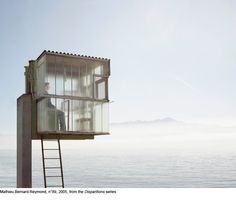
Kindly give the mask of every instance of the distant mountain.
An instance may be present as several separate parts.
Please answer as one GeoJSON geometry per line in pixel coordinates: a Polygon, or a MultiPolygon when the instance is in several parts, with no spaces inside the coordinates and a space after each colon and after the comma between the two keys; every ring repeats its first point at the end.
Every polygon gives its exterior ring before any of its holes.
{"type": "Polygon", "coordinates": [[[127,127],[138,126],[148,126],[149,128],[153,127],[153,129],[159,128],[162,127],[162,128],[166,127],[176,129],[176,128],[182,130],[184,129],[186,131],[195,130],[199,132],[205,131],[210,132],[235,132],[236,130],[236,126],[230,126],[219,124],[198,123],[192,122],[188,122],[178,121],[172,118],[168,117],[164,118],[147,121],[142,120],[130,121],[115,123],[111,123],[111,126],[119,126],[124,127],[129,126],[127,127]]]}
{"type": "Polygon", "coordinates": [[[156,122],[161,123],[178,123],[181,121],[178,121],[172,118],[168,117],[160,119],[157,119],[153,121],[149,121],[151,122],[158,123],[156,122]]]}
{"type": "Polygon", "coordinates": [[[115,123],[111,123],[111,125],[129,125],[127,124],[131,125],[134,124],[132,125],[137,124],[146,124],[161,123],[161,124],[166,123],[183,123],[181,122],[169,117],[165,117],[167,118],[158,119],[147,121],[140,120],[132,121],[128,121],[115,123]]]}

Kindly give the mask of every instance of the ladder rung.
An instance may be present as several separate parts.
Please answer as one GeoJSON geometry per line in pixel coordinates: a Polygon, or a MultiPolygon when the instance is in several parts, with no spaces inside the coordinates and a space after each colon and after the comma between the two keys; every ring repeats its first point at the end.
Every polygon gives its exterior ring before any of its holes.
{"type": "Polygon", "coordinates": [[[47,177],[63,177],[61,176],[44,176],[47,177]]]}
{"type": "Polygon", "coordinates": [[[49,185],[46,187],[62,187],[62,185],[49,185]]]}
{"type": "Polygon", "coordinates": [[[59,158],[43,158],[46,159],[61,159],[59,158]]]}
{"type": "Polygon", "coordinates": [[[60,168],[62,167],[45,167],[45,169],[51,169],[60,168]]]}
{"type": "Polygon", "coordinates": [[[42,149],[45,150],[60,150],[58,149],[42,149]]]}

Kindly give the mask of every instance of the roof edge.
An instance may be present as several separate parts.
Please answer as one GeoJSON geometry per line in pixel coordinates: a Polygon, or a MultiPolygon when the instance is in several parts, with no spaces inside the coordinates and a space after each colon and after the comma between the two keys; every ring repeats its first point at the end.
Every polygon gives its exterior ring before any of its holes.
{"type": "Polygon", "coordinates": [[[110,61],[110,59],[106,58],[97,57],[84,55],[69,53],[55,51],[45,50],[38,56],[39,57],[35,60],[38,60],[43,56],[46,54],[51,55],[56,55],[70,57],[81,58],[86,59],[90,59],[102,61],[110,61]]]}

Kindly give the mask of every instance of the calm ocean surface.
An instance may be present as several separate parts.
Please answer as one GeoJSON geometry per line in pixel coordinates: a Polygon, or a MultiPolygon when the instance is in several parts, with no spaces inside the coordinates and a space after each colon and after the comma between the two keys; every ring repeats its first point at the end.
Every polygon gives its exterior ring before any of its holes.
{"type": "MultiPolygon", "coordinates": [[[[111,154],[109,153],[102,155],[102,153],[88,153],[81,151],[66,149],[62,150],[65,185],[67,187],[92,187],[97,188],[101,187],[112,188],[165,188],[172,187],[176,188],[185,187],[217,187],[236,188],[236,153],[216,153],[212,154],[201,152],[195,152],[194,154],[177,152],[176,154],[170,153],[157,153],[153,152],[149,154],[147,153],[119,153],[111,154]]],[[[12,150],[0,150],[0,187],[16,187],[16,151],[12,150]]],[[[40,149],[33,151],[33,187],[43,187],[43,174],[40,149]]]]}

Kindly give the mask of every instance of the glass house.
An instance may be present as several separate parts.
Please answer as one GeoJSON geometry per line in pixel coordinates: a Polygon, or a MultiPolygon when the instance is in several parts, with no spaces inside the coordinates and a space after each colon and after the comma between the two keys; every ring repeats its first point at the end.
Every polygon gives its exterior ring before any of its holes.
{"type": "Polygon", "coordinates": [[[37,133],[87,133],[96,135],[97,134],[109,134],[109,108],[108,85],[108,80],[110,73],[110,60],[108,59],[85,56],[61,53],[50,51],[44,51],[37,59],[34,63],[33,67],[26,67],[26,76],[28,71],[33,68],[33,73],[29,82],[34,101],[36,102],[36,125],[37,133]]]}

